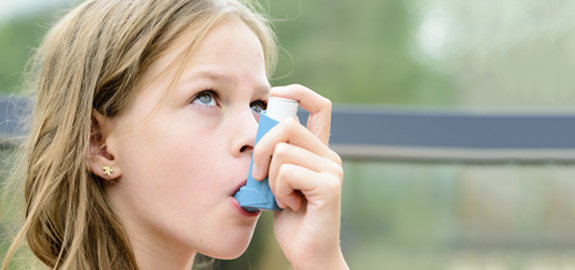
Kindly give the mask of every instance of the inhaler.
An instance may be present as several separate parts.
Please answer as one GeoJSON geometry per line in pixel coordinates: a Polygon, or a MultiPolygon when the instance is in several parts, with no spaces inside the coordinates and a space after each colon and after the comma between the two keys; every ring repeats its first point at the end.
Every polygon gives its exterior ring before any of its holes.
{"type": "MultiPolygon", "coordinates": [[[[275,211],[282,210],[278,206],[269,186],[268,177],[259,182],[252,177],[253,157],[252,158],[249,173],[246,185],[242,187],[234,196],[237,200],[242,208],[248,211],[269,210],[275,211]]],[[[256,145],[264,134],[265,134],[282,120],[289,117],[296,118],[298,106],[298,102],[296,100],[274,97],[269,97],[267,109],[260,114],[259,124],[254,146],[256,145]]]]}

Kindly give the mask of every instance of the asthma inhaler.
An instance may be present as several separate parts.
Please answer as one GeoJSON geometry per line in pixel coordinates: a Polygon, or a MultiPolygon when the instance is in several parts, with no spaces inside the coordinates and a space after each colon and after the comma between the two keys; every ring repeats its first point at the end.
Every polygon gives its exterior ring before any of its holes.
{"type": "MultiPolygon", "coordinates": [[[[242,208],[248,211],[267,210],[277,211],[282,209],[278,207],[274,197],[270,189],[267,176],[263,181],[256,181],[252,176],[253,156],[246,185],[242,187],[234,196],[237,200],[242,208]]],[[[295,118],[297,114],[298,102],[294,100],[275,97],[270,97],[268,103],[267,110],[261,113],[255,143],[256,146],[262,136],[282,120],[289,117],[295,118]]]]}

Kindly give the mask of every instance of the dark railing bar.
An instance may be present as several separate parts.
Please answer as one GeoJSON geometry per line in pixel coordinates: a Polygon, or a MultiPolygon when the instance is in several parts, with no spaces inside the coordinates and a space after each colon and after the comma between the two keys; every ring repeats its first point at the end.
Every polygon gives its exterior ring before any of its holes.
{"type": "MultiPolygon", "coordinates": [[[[571,114],[499,113],[473,113],[457,111],[430,111],[415,109],[381,108],[354,108],[335,105],[333,111],[330,144],[343,158],[370,159],[383,159],[405,161],[417,161],[501,163],[509,162],[530,163],[539,163],[558,162],[575,163],[575,112],[571,114]]],[[[26,133],[21,120],[30,113],[30,99],[15,97],[0,99],[0,147],[9,148],[22,142],[22,138],[26,133]]],[[[304,125],[308,114],[304,111],[300,111],[298,116],[304,125]]]]}

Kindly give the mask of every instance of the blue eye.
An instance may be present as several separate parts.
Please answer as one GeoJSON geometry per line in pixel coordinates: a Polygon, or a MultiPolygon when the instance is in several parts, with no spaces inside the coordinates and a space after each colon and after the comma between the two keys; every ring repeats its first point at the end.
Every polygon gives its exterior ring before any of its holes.
{"type": "Polygon", "coordinates": [[[250,104],[250,107],[253,112],[257,114],[259,114],[262,112],[266,109],[267,105],[264,101],[260,100],[259,100],[250,104]]]}
{"type": "Polygon", "coordinates": [[[197,94],[193,100],[192,101],[193,104],[204,106],[217,106],[217,100],[219,96],[216,91],[210,90],[204,90],[197,94]]]}

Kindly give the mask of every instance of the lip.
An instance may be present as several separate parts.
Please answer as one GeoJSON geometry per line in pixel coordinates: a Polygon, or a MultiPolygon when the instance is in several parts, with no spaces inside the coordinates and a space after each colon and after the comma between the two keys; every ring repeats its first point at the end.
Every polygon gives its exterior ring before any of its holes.
{"type": "Polygon", "coordinates": [[[247,180],[248,179],[244,180],[238,184],[231,195],[232,196],[234,196],[241,188],[242,187],[246,185],[247,181],[247,180]]]}
{"type": "Polygon", "coordinates": [[[232,201],[231,203],[238,213],[239,213],[243,216],[248,217],[257,217],[259,216],[261,212],[260,210],[252,212],[248,211],[241,207],[238,201],[233,197],[231,197],[232,201]]]}
{"type": "Polygon", "coordinates": [[[236,210],[238,212],[243,216],[248,217],[258,217],[261,212],[260,210],[251,212],[246,210],[240,206],[240,204],[234,196],[241,188],[242,187],[246,185],[247,181],[247,179],[241,182],[240,182],[231,195],[232,202],[231,202],[233,206],[236,210]]]}

